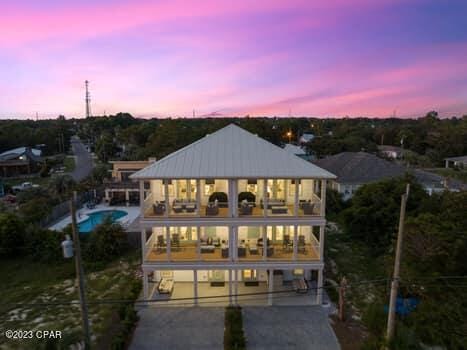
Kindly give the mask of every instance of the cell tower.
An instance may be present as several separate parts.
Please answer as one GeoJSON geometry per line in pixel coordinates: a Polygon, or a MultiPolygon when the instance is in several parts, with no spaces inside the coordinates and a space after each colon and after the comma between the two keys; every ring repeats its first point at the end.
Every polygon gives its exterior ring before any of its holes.
{"type": "Polygon", "coordinates": [[[85,94],[86,112],[86,118],[92,117],[91,116],[91,102],[90,93],[88,88],[89,82],[87,79],[85,82],[85,87],[86,91],[85,94]]]}

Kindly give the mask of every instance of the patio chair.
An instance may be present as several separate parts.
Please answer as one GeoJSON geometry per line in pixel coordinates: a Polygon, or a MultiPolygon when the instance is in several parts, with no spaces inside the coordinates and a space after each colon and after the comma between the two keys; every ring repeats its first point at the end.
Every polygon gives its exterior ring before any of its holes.
{"type": "Polygon", "coordinates": [[[157,237],[156,248],[157,252],[161,252],[161,251],[165,250],[166,245],[164,237],[164,235],[158,235],[157,237]]]}
{"type": "Polygon", "coordinates": [[[306,254],[306,247],[305,236],[303,235],[299,235],[298,238],[298,252],[300,252],[304,254],[306,254]]]}
{"type": "Polygon", "coordinates": [[[153,210],[155,215],[163,215],[165,212],[165,203],[156,203],[154,204],[153,205],[153,210]]]}
{"type": "Polygon", "coordinates": [[[208,203],[208,205],[206,207],[206,216],[217,216],[219,213],[219,206],[214,203],[208,203]]]}
{"type": "Polygon", "coordinates": [[[171,250],[175,251],[179,251],[181,249],[180,242],[180,235],[178,234],[174,234],[172,235],[171,244],[171,250]]]}
{"type": "Polygon", "coordinates": [[[293,243],[290,238],[290,236],[289,234],[285,234],[283,240],[283,251],[290,251],[288,250],[293,249],[293,243]]]}
{"type": "Polygon", "coordinates": [[[243,203],[240,208],[239,210],[239,214],[242,215],[252,215],[253,210],[253,206],[252,206],[247,203],[243,203]]]}
{"type": "Polygon", "coordinates": [[[303,203],[302,207],[303,213],[305,215],[313,215],[313,213],[314,203],[308,202],[304,203],[303,203]]]}

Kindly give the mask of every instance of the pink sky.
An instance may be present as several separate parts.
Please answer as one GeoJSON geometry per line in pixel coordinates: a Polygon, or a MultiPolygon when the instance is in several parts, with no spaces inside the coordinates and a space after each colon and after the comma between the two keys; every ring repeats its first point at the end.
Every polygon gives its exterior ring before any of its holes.
{"type": "Polygon", "coordinates": [[[467,4],[460,0],[445,3],[434,0],[358,1],[265,0],[259,1],[149,1],[111,0],[97,1],[22,0],[2,5],[0,40],[0,118],[21,118],[62,114],[80,117],[84,116],[84,80],[90,80],[93,115],[128,112],[136,116],[191,116],[194,108],[198,116],[215,112],[227,115],[285,115],[326,117],[349,116],[387,117],[395,112],[399,116],[420,116],[433,109],[446,116],[467,114],[467,28],[463,17],[467,10],[467,4]]]}

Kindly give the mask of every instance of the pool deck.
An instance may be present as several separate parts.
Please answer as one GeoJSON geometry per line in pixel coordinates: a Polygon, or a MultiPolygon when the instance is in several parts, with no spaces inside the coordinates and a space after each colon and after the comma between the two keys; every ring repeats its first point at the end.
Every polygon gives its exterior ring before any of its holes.
{"type": "MultiPolygon", "coordinates": [[[[138,222],[135,222],[138,217],[140,213],[140,207],[112,206],[101,204],[92,209],[82,208],[77,211],[77,222],[78,224],[88,218],[88,214],[99,211],[106,210],[121,210],[126,212],[128,214],[116,221],[120,223],[126,228],[135,225],[131,225],[138,222]]],[[[47,228],[51,230],[59,231],[71,223],[71,216],[68,216],[63,219],[47,228]]]]}

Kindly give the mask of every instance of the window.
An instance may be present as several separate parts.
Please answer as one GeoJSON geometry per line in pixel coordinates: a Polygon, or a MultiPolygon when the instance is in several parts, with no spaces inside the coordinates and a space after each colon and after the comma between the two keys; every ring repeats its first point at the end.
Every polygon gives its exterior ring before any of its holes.
{"type": "Polygon", "coordinates": [[[211,195],[214,191],[214,184],[205,184],[204,189],[204,195],[207,196],[211,195]]]}
{"type": "MultiPolygon", "coordinates": [[[[291,196],[295,196],[295,179],[293,179],[290,181],[289,192],[291,196]]],[[[299,195],[302,195],[302,189],[301,180],[298,180],[298,185],[299,195]]]]}

